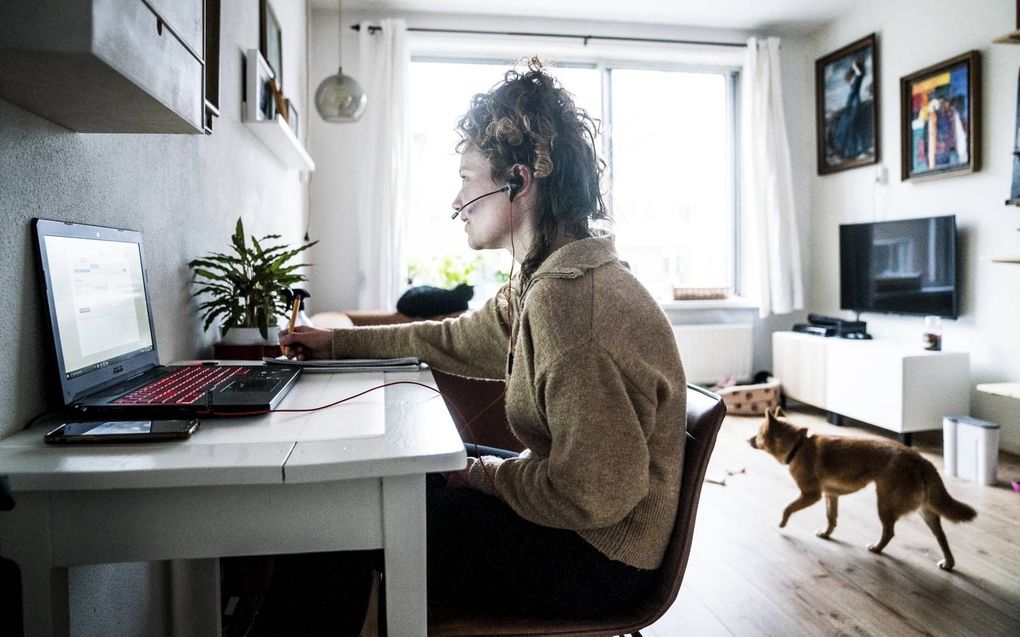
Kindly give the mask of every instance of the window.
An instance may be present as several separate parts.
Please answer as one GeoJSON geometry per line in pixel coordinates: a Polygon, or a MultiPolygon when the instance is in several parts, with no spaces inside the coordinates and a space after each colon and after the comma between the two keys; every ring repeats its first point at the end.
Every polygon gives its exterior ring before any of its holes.
{"type": "MultiPolygon", "coordinates": [[[[608,164],[606,188],[620,255],[657,299],[671,299],[673,287],[735,287],[735,163],[734,70],[690,71],[591,66],[555,67],[551,71],[573,95],[578,105],[603,122],[603,155],[608,164]]],[[[405,258],[416,284],[448,285],[452,280],[450,270],[470,269],[477,290],[476,301],[487,299],[509,271],[510,257],[504,253],[477,253],[467,247],[460,224],[449,220],[457,188],[456,119],[466,111],[471,97],[496,83],[509,66],[505,63],[491,63],[414,60],[411,66],[411,199],[405,258]]]]}

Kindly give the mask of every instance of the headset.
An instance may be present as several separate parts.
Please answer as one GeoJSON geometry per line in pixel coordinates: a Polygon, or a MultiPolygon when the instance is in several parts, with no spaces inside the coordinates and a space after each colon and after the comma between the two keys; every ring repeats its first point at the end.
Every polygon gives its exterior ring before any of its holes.
{"type": "MultiPolygon", "coordinates": [[[[524,178],[518,165],[514,165],[511,173],[507,176],[507,180],[504,186],[495,190],[480,195],[470,200],[455,210],[450,219],[455,220],[466,207],[483,198],[502,192],[506,192],[510,203],[509,211],[511,227],[511,251],[512,259],[516,259],[515,249],[513,241],[513,202],[518,192],[524,185],[524,178]]],[[[508,376],[512,371],[513,359],[513,344],[512,337],[508,333],[507,372],[508,376]]],[[[509,314],[510,324],[513,325],[513,302],[511,296],[511,288],[508,283],[506,290],[506,300],[509,314]]],[[[509,279],[513,278],[513,260],[510,269],[509,279]]]]}
{"type": "Polygon", "coordinates": [[[523,186],[524,180],[520,173],[519,168],[514,167],[514,172],[509,176],[505,185],[500,188],[478,196],[472,199],[454,211],[450,220],[455,220],[463,209],[477,201],[486,197],[502,192],[507,192],[508,200],[512,203],[516,197],[517,193],[523,186]]]}
{"type": "Polygon", "coordinates": [[[512,174],[507,178],[506,189],[509,201],[513,202],[518,190],[522,188],[524,184],[524,179],[520,172],[519,167],[514,166],[512,174]]]}

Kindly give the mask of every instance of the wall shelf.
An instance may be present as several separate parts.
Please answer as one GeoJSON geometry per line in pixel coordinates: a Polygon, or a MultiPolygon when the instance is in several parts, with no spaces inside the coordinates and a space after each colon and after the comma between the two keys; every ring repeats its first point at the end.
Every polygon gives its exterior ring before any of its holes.
{"type": "Polygon", "coordinates": [[[278,116],[271,120],[255,121],[245,121],[246,125],[255,135],[279,160],[285,167],[303,172],[310,172],[315,170],[315,163],[282,117],[278,116]]]}
{"type": "Polygon", "coordinates": [[[1016,30],[993,39],[993,43],[1014,44],[1020,44],[1020,30],[1016,30]]]}
{"type": "Polygon", "coordinates": [[[1015,256],[1003,256],[993,257],[989,260],[994,263],[1016,263],[1020,264],[1020,255],[1015,256]]]}
{"type": "Polygon", "coordinates": [[[243,121],[267,149],[271,151],[286,168],[306,172],[314,171],[315,164],[285,118],[275,111],[274,104],[268,83],[273,77],[273,72],[257,49],[248,49],[245,59],[245,84],[242,109],[243,121]]]}

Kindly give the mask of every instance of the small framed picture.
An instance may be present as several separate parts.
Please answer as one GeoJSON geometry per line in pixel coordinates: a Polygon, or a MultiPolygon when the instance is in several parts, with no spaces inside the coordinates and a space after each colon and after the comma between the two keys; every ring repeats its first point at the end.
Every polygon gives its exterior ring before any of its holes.
{"type": "Polygon", "coordinates": [[[275,77],[282,87],[283,83],[282,48],[282,33],[279,21],[271,5],[268,0],[260,0],[260,51],[271,69],[275,77]]]}
{"type": "Polygon", "coordinates": [[[824,175],[875,163],[879,160],[879,83],[876,34],[871,34],[817,60],[815,74],[816,96],[816,133],[818,174],[824,175]]]}
{"type": "Polygon", "coordinates": [[[980,139],[980,54],[974,50],[944,61],[901,78],[900,82],[901,102],[901,180],[918,179],[973,172],[979,169],[980,139]]]}
{"type": "Polygon", "coordinates": [[[249,48],[245,57],[245,98],[243,108],[244,120],[253,122],[271,120],[276,116],[276,110],[273,87],[273,74],[258,50],[249,48]]]}
{"type": "Polygon", "coordinates": [[[262,90],[259,96],[258,102],[259,112],[258,120],[270,120],[274,119],[276,112],[276,104],[274,98],[273,81],[271,77],[262,82],[262,90]]]}
{"type": "Polygon", "coordinates": [[[289,99],[286,100],[287,108],[287,122],[295,137],[299,137],[300,132],[299,123],[299,113],[293,102],[289,99]]]}

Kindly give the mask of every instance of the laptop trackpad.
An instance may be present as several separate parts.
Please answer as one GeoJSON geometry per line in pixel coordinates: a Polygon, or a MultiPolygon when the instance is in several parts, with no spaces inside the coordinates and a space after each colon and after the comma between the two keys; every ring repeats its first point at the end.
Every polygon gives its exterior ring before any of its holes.
{"type": "Polygon", "coordinates": [[[252,392],[271,392],[279,383],[279,379],[266,379],[255,378],[251,379],[238,379],[217,391],[223,393],[252,392]]]}

